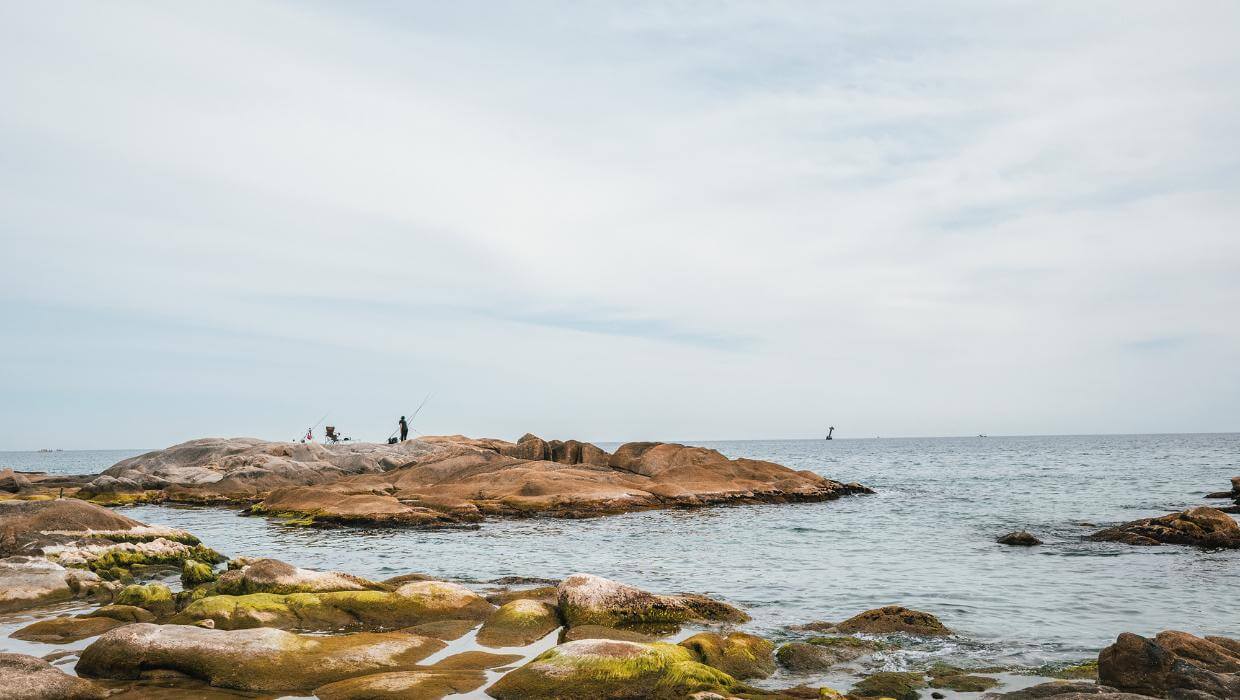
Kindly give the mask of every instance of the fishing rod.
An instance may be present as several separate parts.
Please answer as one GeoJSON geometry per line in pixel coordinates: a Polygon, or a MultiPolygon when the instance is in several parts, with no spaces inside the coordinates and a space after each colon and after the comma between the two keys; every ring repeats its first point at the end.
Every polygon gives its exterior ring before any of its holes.
{"type": "Polygon", "coordinates": [[[319,426],[328,416],[330,414],[330,410],[322,416],[317,422],[308,429],[307,435],[311,435],[313,430],[319,426]]]}
{"type": "MultiPolygon", "coordinates": [[[[432,392],[428,392],[426,396],[406,422],[407,425],[413,422],[413,421],[432,396],[432,392]]],[[[391,440],[399,431],[399,427],[389,436],[388,440],[391,440]]]]}

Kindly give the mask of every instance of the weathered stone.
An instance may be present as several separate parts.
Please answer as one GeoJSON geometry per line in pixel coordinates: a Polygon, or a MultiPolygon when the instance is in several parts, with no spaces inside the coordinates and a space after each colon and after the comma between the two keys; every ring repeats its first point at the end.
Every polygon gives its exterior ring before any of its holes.
{"type": "Polygon", "coordinates": [[[0,559],[0,612],[6,612],[70,599],[74,597],[74,593],[66,579],[69,572],[63,567],[39,557],[16,556],[0,559]]]}
{"type": "Polygon", "coordinates": [[[18,473],[11,469],[7,468],[0,471],[0,491],[11,493],[18,493],[31,487],[31,483],[29,479],[23,475],[18,473]]]}
{"type": "Polygon", "coordinates": [[[1177,513],[1129,522],[1097,532],[1089,538],[1096,541],[1107,541],[1146,546],[1165,544],[1187,545],[1208,548],[1240,548],[1240,525],[1231,516],[1214,508],[1199,506],[1177,513]]]}
{"type": "Polygon", "coordinates": [[[814,637],[805,642],[790,642],[780,647],[776,655],[781,665],[795,673],[804,673],[825,671],[839,664],[865,657],[888,646],[880,642],[852,637],[814,637]]]}
{"type": "Polygon", "coordinates": [[[526,665],[508,673],[486,691],[499,700],[551,700],[559,698],[586,698],[678,700],[694,693],[704,691],[726,694],[739,683],[724,672],[695,661],[692,652],[681,646],[657,642],[648,644],[609,640],[582,640],[563,644],[540,655],[526,665]]]}
{"type": "Polygon", "coordinates": [[[105,617],[126,623],[139,622],[153,622],[157,618],[152,612],[136,606],[113,604],[104,606],[86,614],[87,617],[105,617]]]}
{"type": "Polygon", "coordinates": [[[565,629],[562,636],[562,641],[573,641],[585,639],[606,639],[645,643],[657,641],[657,636],[640,632],[596,625],[582,625],[565,629]]]}
{"type": "Polygon", "coordinates": [[[1121,633],[1115,643],[1100,651],[1098,673],[1100,683],[1128,692],[1163,697],[1169,694],[1207,693],[1221,698],[1240,697],[1240,656],[1221,645],[1180,632],[1162,632],[1152,640],[1130,633],[1121,633]]]}
{"type": "Polygon", "coordinates": [[[607,627],[676,624],[692,620],[740,622],[748,621],[748,615],[730,605],[698,595],[655,595],[632,586],[589,574],[575,574],[565,579],[559,586],[559,606],[562,617],[568,626],[595,625],[607,627]]]}
{"type": "Polygon", "coordinates": [[[314,630],[358,629],[397,629],[439,620],[469,619],[484,620],[496,609],[475,593],[457,584],[436,581],[406,583],[394,591],[342,591],[319,593],[296,593],[284,595],[261,593],[241,596],[217,595],[196,600],[170,620],[178,624],[191,624],[210,618],[220,630],[245,629],[259,627],[314,630]]]}
{"type": "Polygon", "coordinates": [[[1015,546],[1034,546],[1043,544],[1043,542],[1035,536],[1028,532],[1023,530],[1009,533],[998,538],[996,543],[1015,546]]]}
{"type": "Polygon", "coordinates": [[[128,623],[105,617],[57,617],[37,621],[12,633],[10,637],[21,640],[52,644],[64,644],[99,635],[109,630],[128,623]]]}
{"type": "Polygon", "coordinates": [[[542,602],[531,600],[519,599],[505,604],[486,620],[477,635],[476,640],[480,645],[490,647],[506,647],[525,646],[540,639],[561,626],[556,609],[552,606],[542,602]]]}
{"type": "Polygon", "coordinates": [[[380,673],[342,680],[322,686],[314,690],[314,695],[321,700],[438,700],[448,695],[469,693],[483,686],[487,680],[485,674],[479,670],[436,671],[428,670],[417,670],[380,673]]]}
{"type": "Polygon", "coordinates": [[[77,665],[77,671],[84,676],[133,680],[153,670],[173,671],[207,681],[214,686],[244,690],[308,690],[344,679],[369,674],[413,669],[418,662],[445,646],[443,642],[401,632],[361,633],[338,636],[299,635],[275,629],[221,631],[182,625],[157,625],[138,623],[111,630],[86,648],[77,665]]]}
{"type": "Polygon", "coordinates": [[[929,683],[930,687],[954,690],[960,692],[983,692],[1000,684],[999,680],[990,677],[967,674],[954,674],[933,677],[929,683]]]}
{"type": "Polygon", "coordinates": [[[900,633],[924,636],[948,636],[953,633],[932,614],[893,605],[863,612],[836,625],[835,631],[849,633],[883,634],[900,633]]]}
{"type": "Polygon", "coordinates": [[[557,585],[518,589],[506,589],[489,593],[485,596],[488,601],[496,605],[502,605],[515,600],[534,600],[554,605],[558,604],[558,589],[557,585]]]}
{"type": "Polygon", "coordinates": [[[116,605],[125,605],[137,607],[147,610],[158,617],[165,617],[175,613],[175,600],[171,591],[165,584],[155,582],[140,585],[136,584],[127,586],[118,593],[115,600],[116,605]]]}
{"type": "Polygon", "coordinates": [[[386,590],[389,586],[349,574],[338,572],[322,572],[299,568],[275,559],[248,560],[240,567],[232,568],[220,576],[216,589],[219,594],[244,595],[254,593],[269,593],[282,594],[311,592],[386,590]]]}
{"type": "Polygon", "coordinates": [[[1124,693],[1110,687],[1092,683],[1060,681],[1054,681],[996,695],[996,700],[1040,700],[1044,698],[1055,698],[1055,700],[1149,700],[1147,696],[1124,693]]]}
{"type": "Polygon", "coordinates": [[[0,556],[38,553],[43,545],[63,542],[76,538],[62,534],[50,535],[46,532],[77,533],[88,531],[126,530],[142,526],[140,522],[126,517],[108,509],[79,500],[63,499],[28,501],[0,500],[0,556]]]}
{"type": "Polygon", "coordinates": [[[186,588],[192,588],[196,586],[216,581],[218,577],[213,568],[208,564],[191,559],[187,559],[183,562],[181,578],[182,586],[186,588]]]}
{"type": "Polygon", "coordinates": [[[691,636],[679,644],[691,650],[699,662],[723,671],[736,679],[766,678],[775,671],[774,646],[771,642],[756,636],[739,632],[734,632],[724,637],[714,633],[704,632],[691,636]]]}
{"type": "Polygon", "coordinates": [[[926,687],[926,682],[922,674],[911,672],[880,672],[867,677],[855,685],[850,692],[850,695],[862,697],[892,698],[896,700],[918,700],[920,696],[918,689],[926,687]]]}
{"type": "Polygon", "coordinates": [[[89,681],[71,676],[54,667],[46,661],[35,657],[20,654],[0,653],[0,692],[6,700],[101,700],[106,697],[106,693],[89,681]]]}

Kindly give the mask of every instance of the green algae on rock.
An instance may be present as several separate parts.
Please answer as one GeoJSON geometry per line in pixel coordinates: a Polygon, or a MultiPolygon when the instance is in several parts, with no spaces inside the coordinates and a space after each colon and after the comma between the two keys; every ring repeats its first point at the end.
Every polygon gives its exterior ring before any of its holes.
{"type": "Polygon", "coordinates": [[[747,622],[749,616],[733,606],[698,595],[655,595],[632,586],[589,574],[573,574],[560,583],[558,595],[560,614],[568,626],[593,625],[618,628],[649,625],[674,625],[689,621],[747,622]]]}
{"type": "Polygon", "coordinates": [[[485,621],[475,638],[480,645],[490,647],[508,647],[525,646],[540,639],[561,626],[556,608],[543,602],[525,599],[518,599],[503,605],[485,621]]]}
{"type": "Polygon", "coordinates": [[[85,617],[105,617],[127,623],[138,622],[153,622],[156,618],[152,612],[133,605],[110,604],[101,607],[85,615],[85,617]]]}
{"type": "Polygon", "coordinates": [[[866,611],[835,625],[835,631],[849,633],[888,634],[900,633],[924,636],[949,636],[953,633],[933,614],[915,610],[896,605],[892,605],[866,611]]]}
{"type": "Polygon", "coordinates": [[[550,700],[560,698],[589,698],[678,700],[694,693],[705,691],[726,694],[739,686],[739,682],[724,672],[696,661],[692,652],[684,647],[658,642],[647,644],[610,640],[580,640],[560,645],[540,655],[527,664],[505,675],[486,691],[499,700],[550,700]]]}
{"type": "Polygon", "coordinates": [[[265,558],[261,559],[248,559],[235,566],[231,563],[228,571],[221,575],[216,589],[219,594],[240,595],[255,593],[273,593],[278,594],[373,590],[391,590],[392,587],[349,574],[338,572],[323,572],[299,568],[276,559],[265,558]]]}
{"type": "Polygon", "coordinates": [[[338,636],[300,635],[277,629],[213,630],[191,626],[137,623],[109,631],[84,649],[76,668],[82,676],[134,680],[151,671],[173,671],[209,682],[218,687],[256,691],[281,691],[310,690],[339,680],[369,674],[413,669],[423,659],[446,646],[443,642],[401,632],[361,633],[338,636]]]}
{"type": "Polygon", "coordinates": [[[983,692],[1000,684],[999,680],[989,677],[962,673],[958,674],[944,675],[933,677],[928,685],[933,688],[948,689],[960,692],[983,692]]]}
{"type": "Polygon", "coordinates": [[[216,595],[195,600],[170,621],[179,624],[191,624],[210,619],[217,629],[228,630],[262,627],[313,630],[359,629],[397,629],[439,620],[460,619],[484,620],[496,608],[475,593],[460,585],[441,581],[423,581],[405,584],[394,591],[342,591],[318,593],[296,593],[284,595],[261,593],[240,596],[216,595]]]}
{"type": "Polygon", "coordinates": [[[723,671],[736,679],[763,678],[771,675],[775,671],[774,646],[771,642],[756,636],[739,632],[733,632],[725,637],[709,632],[702,632],[680,642],[680,646],[690,649],[700,662],[723,671]]]}
{"type": "Polygon", "coordinates": [[[189,588],[216,581],[218,577],[213,568],[208,564],[192,559],[186,559],[182,565],[182,572],[180,577],[183,587],[189,588]]]}
{"type": "Polygon", "coordinates": [[[118,605],[124,605],[142,608],[152,613],[158,617],[165,617],[171,615],[175,612],[175,600],[171,590],[164,584],[156,582],[144,584],[133,584],[126,586],[117,594],[114,602],[118,605]]]}
{"type": "Polygon", "coordinates": [[[889,698],[896,700],[918,700],[921,694],[916,691],[927,686],[923,674],[912,672],[880,672],[867,677],[853,687],[850,695],[862,697],[889,698]]]}

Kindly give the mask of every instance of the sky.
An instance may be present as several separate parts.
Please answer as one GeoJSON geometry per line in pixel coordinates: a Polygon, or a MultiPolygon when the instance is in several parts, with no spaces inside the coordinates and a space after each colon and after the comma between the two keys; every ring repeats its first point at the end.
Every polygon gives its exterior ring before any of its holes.
{"type": "Polygon", "coordinates": [[[1240,421],[1240,2],[1071,2],[126,2],[0,3],[0,449],[155,448],[206,435],[295,439],[320,417],[356,439],[382,440],[431,393],[413,428],[417,433],[607,441],[818,438],[833,424],[837,437],[1236,431],[1240,421]]]}

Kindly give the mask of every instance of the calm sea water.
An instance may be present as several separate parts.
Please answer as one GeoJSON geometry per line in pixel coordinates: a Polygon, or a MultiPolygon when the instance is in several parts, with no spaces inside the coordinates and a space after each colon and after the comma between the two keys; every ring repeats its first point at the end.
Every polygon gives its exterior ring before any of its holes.
{"type": "MultiPolygon", "coordinates": [[[[413,571],[449,578],[484,580],[509,575],[560,577],[577,571],[599,574],[654,590],[700,592],[730,600],[752,613],[751,631],[779,638],[785,626],[817,620],[838,620],[869,608],[896,603],[935,613],[960,636],[891,656],[890,667],[924,664],[928,658],[1031,665],[1090,657],[1124,630],[1146,634],[1165,629],[1240,636],[1240,551],[1205,552],[1179,547],[1141,548],[1082,540],[1099,526],[1203,504],[1204,493],[1227,489],[1229,477],[1240,475],[1240,434],[1191,435],[1087,436],[720,442],[702,443],[730,455],[765,459],[874,487],[879,494],[816,504],[725,507],[690,511],[655,511],[588,520],[496,520],[473,530],[301,530],[219,509],[142,506],[126,513],[148,522],[187,528],[224,553],[273,556],[305,567],[338,569],[377,578],[413,571]],[[995,536],[1023,527],[1045,540],[1045,546],[1025,549],[994,544],[995,536]]],[[[0,467],[95,472],[136,451],[102,453],[0,453],[0,467]]]]}

